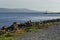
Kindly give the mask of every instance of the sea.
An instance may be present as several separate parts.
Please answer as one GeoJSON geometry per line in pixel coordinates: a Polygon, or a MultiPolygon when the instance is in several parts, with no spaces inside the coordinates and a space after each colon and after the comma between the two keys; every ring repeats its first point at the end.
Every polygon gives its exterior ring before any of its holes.
{"type": "Polygon", "coordinates": [[[60,18],[60,14],[52,14],[46,13],[48,14],[40,13],[36,13],[38,12],[33,13],[29,12],[25,13],[27,12],[0,12],[0,27],[4,26],[5,25],[9,26],[13,24],[13,22],[16,22],[23,23],[28,21],[31,20],[34,22],[38,21],[42,21],[47,20],[56,19],[60,18]]]}

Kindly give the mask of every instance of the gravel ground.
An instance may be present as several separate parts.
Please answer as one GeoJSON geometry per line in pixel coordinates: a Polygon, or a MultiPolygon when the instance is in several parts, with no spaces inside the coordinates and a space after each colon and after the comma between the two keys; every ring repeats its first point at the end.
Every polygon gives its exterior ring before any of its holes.
{"type": "Polygon", "coordinates": [[[17,40],[60,40],[60,25],[56,25],[56,26],[43,29],[41,29],[37,32],[29,32],[25,35],[16,39],[17,40]]]}

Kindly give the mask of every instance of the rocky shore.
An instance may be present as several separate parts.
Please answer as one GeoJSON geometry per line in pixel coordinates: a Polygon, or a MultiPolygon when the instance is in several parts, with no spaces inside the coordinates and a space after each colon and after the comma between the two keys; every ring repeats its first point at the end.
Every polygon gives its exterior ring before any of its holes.
{"type": "MultiPolygon", "coordinates": [[[[11,26],[6,26],[6,25],[1,28],[0,29],[0,35],[4,35],[4,37],[7,37],[5,38],[12,36],[13,36],[14,39],[16,36],[17,34],[17,36],[22,35],[26,32],[30,32],[34,31],[32,32],[42,29],[47,28],[51,26],[60,24],[60,19],[51,19],[53,20],[48,20],[37,22],[33,22],[30,20],[25,23],[14,22],[11,26]],[[12,35],[11,36],[11,34],[12,34],[12,35]]],[[[3,38],[2,37],[2,39],[3,39],[3,38]]],[[[7,38],[7,40],[8,40],[8,39],[7,38]]]]}
{"type": "Polygon", "coordinates": [[[48,28],[40,29],[39,28],[38,32],[29,32],[25,35],[17,38],[14,40],[60,40],[60,25],[56,25],[48,28]]]}

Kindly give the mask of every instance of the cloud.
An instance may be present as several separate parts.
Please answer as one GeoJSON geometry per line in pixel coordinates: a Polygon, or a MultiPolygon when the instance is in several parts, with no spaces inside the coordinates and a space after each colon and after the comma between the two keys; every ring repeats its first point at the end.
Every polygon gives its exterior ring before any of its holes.
{"type": "Polygon", "coordinates": [[[0,0],[0,8],[3,8],[1,7],[6,8],[27,8],[36,10],[43,11],[47,11],[45,10],[52,11],[60,11],[60,0],[0,0]]]}

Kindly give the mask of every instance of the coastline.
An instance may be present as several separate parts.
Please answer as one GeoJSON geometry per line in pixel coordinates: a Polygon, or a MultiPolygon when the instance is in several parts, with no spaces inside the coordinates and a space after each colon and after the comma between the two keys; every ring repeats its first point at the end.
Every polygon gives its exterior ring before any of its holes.
{"type": "MultiPolygon", "coordinates": [[[[13,38],[12,39],[22,35],[26,33],[27,32],[35,32],[33,31],[37,32],[38,28],[39,29],[47,28],[51,26],[60,24],[60,19],[52,19],[54,20],[49,20],[37,22],[33,22],[30,20],[25,23],[22,24],[18,22],[12,22],[14,23],[10,26],[9,27],[7,26],[6,25],[1,28],[0,29],[0,35],[3,37],[5,38],[3,39],[9,40],[6,38],[10,37],[11,37],[13,38]],[[2,35],[3,35],[4,36],[2,36],[2,35]]],[[[1,37],[0,39],[2,40],[1,37]]],[[[11,38],[10,38],[10,39],[11,39],[11,38]]]]}

